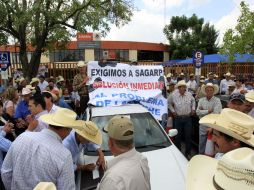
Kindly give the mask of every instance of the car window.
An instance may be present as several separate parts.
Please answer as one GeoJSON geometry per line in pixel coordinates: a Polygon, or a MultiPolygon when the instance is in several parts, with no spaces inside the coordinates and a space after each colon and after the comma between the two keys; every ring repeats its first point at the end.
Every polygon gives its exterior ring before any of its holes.
{"type": "MultiPolygon", "coordinates": [[[[133,114],[125,115],[125,116],[129,117],[133,123],[134,127],[134,137],[135,145],[136,149],[140,151],[139,152],[152,150],[166,147],[170,145],[171,145],[171,143],[161,127],[158,123],[153,117],[150,113],[137,113],[133,114]]],[[[101,149],[105,152],[110,152],[108,146],[108,135],[103,130],[103,128],[107,125],[109,121],[113,116],[100,116],[98,117],[92,117],[91,120],[96,123],[102,132],[103,141],[101,147],[101,149]]]]}

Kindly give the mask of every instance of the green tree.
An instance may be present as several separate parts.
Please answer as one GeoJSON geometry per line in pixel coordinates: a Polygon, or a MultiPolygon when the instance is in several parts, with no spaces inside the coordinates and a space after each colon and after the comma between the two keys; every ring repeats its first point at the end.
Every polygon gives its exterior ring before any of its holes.
{"type": "Polygon", "coordinates": [[[15,38],[18,42],[20,47],[20,59],[25,77],[31,78],[36,75],[40,62],[41,55],[47,46],[51,46],[57,44],[68,41],[72,37],[74,37],[77,31],[82,32],[86,32],[87,29],[91,29],[99,31],[105,35],[110,29],[110,24],[115,24],[117,27],[127,23],[131,18],[133,9],[134,9],[132,0],[71,0],[24,0],[20,1],[16,0],[0,0],[0,31],[15,38]],[[27,50],[27,46],[30,42],[35,49],[31,57],[31,59],[28,63],[27,50]]]}
{"type": "Polygon", "coordinates": [[[5,33],[1,31],[0,32],[0,45],[6,45],[8,42],[8,38],[6,34],[7,33],[5,33]]]}
{"type": "Polygon", "coordinates": [[[215,30],[214,26],[208,23],[204,23],[204,18],[199,18],[194,14],[189,18],[183,15],[182,17],[177,16],[173,16],[171,19],[170,24],[164,27],[164,33],[169,41],[171,53],[171,59],[184,59],[188,57],[192,57],[193,50],[201,50],[206,54],[210,54],[217,53],[218,49],[218,44],[217,46],[216,40],[218,36],[218,32],[215,30]]]}
{"type": "Polygon", "coordinates": [[[235,28],[227,30],[225,34],[223,39],[223,43],[221,51],[221,53],[228,54],[232,61],[234,58],[234,54],[238,53],[240,54],[247,53],[254,54],[254,12],[250,11],[249,6],[247,5],[243,2],[240,3],[241,9],[241,14],[239,18],[238,17],[238,22],[235,28]]]}

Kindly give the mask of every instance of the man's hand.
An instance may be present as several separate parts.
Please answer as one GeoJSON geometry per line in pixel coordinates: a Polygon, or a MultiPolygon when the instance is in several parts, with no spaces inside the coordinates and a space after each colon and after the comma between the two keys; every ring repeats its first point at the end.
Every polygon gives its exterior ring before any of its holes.
{"type": "Polygon", "coordinates": [[[14,125],[11,123],[8,122],[4,125],[3,130],[4,131],[7,133],[5,134],[9,134],[15,131],[13,128],[14,125]]]}
{"type": "Polygon", "coordinates": [[[198,108],[201,110],[203,110],[203,107],[201,106],[198,108]]]}
{"type": "Polygon", "coordinates": [[[87,77],[89,76],[85,77],[82,83],[82,85],[87,85],[85,84],[89,81],[89,77],[87,77]]]}
{"type": "Polygon", "coordinates": [[[17,118],[17,122],[16,126],[19,128],[25,128],[26,127],[26,123],[23,119],[19,118],[18,120],[17,118]]]}
{"type": "Polygon", "coordinates": [[[208,109],[208,113],[212,113],[213,111],[212,107],[211,109],[208,109]]]}
{"type": "Polygon", "coordinates": [[[101,166],[103,169],[104,171],[106,167],[104,166],[106,165],[104,155],[100,148],[97,150],[98,152],[99,157],[96,163],[97,166],[101,166]]]}

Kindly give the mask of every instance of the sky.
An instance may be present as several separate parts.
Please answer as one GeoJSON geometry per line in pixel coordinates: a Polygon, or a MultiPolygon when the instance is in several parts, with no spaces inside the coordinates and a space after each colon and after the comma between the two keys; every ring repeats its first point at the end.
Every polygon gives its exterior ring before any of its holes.
{"type": "MultiPolygon", "coordinates": [[[[240,15],[240,2],[243,0],[134,0],[134,5],[136,9],[133,14],[132,19],[129,23],[119,28],[112,26],[110,31],[107,36],[102,39],[106,40],[127,41],[135,41],[146,42],[161,43],[168,44],[165,35],[163,33],[163,29],[165,25],[170,23],[171,16],[180,16],[184,15],[188,17],[195,13],[199,18],[204,18],[204,21],[213,24],[218,31],[219,32],[219,36],[217,40],[219,44],[222,44],[224,34],[227,29],[236,27],[237,20],[240,15]]],[[[254,0],[245,0],[246,3],[250,5],[251,10],[254,10],[254,0]]]]}

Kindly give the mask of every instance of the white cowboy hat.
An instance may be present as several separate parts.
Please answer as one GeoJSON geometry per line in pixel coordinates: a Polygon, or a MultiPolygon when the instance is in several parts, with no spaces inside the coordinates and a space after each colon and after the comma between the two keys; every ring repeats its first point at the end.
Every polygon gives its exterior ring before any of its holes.
{"type": "Polygon", "coordinates": [[[245,94],[245,99],[249,102],[253,102],[254,104],[254,91],[253,90],[245,94]]]}
{"type": "Polygon", "coordinates": [[[240,148],[234,150],[227,153],[222,156],[221,160],[217,160],[213,158],[206,156],[202,155],[198,155],[193,157],[188,164],[187,175],[186,190],[199,190],[203,189],[208,190],[216,190],[220,189],[231,190],[253,190],[254,188],[254,152],[251,148],[240,148]]]}
{"type": "Polygon", "coordinates": [[[194,73],[192,73],[189,75],[190,77],[195,76],[194,73]]]}
{"type": "Polygon", "coordinates": [[[101,145],[102,143],[102,135],[100,131],[96,125],[96,124],[91,121],[84,121],[84,125],[79,129],[75,129],[75,133],[76,132],[83,137],[88,140],[96,144],[101,145]]]}
{"type": "Polygon", "coordinates": [[[33,190],[57,190],[55,184],[51,182],[40,182],[40,184],[39,182],[33,190]]]}
{"type": "Polygon", "coordinates": [[[25,82],[25,78],[23,77],[22,76],[19,80],[19,84],[21,84],[24,80],[25,82]]]}
{"type": "Polygon", "coordinates": [[[76,120],[77,114],[74,112],[68,109],[64,108],[58,108],[56,112],[54,113],[42,115],[40,118],[42,121],[48,124],[61,127],[74,128],[79,129],[84,126],[84,121],[80,120],[76,120]]]}
{"type": "Polygon", "coordinates": [[[169,72],[166,77],[167,78],[171,78],[172,76],[171,72],[170,74],[169,72]]]}
{"type": "Polygon", "coordinates": [[[58,76],[58,79],[56,83],[57,83],[65,81],[65,80],[62,76],[58,76]]]}
{"type": "Polygon", "coordinates": [[[253,147],[254,147],[254,134],[253,136],[254,128],[254,119],[250,116],[239,111],[228,108],[224,108],[220,114],[210,114],[205,116],[200,119],[199,123],[212,128],[223,133],[228,135],[253,147]]]}
{"type": "Polygon", "coordinates": [[[224,75],[227,76],[231,76],[231,74],[232,73],[228,72],[224,75]]]}
{"type": "Polygon", "coordinates": [[[176,89],[177,88],[181,86],[187,86],[186,82],[183,80],[179,81],[176,85],[176,89]]]}
{"type": "Polygon", "coordinates": [[[204,76],[200,76],[200,79],[205,79],[205,77],[204,76]]]}
{"type": "Polygon", "coordinates": [[[212,87],[214,89],[214,93],[212,94],[217,94],[219,92],[219,88],[218,85],[211,83],[207,83],[207,84],[202,86],[201,88],[201,92],[204,94],[206,94],[205,89],[208,87],[212,87]]]}
{"type": "Polygon", "coordinates": [[[32,78],[30,84],[31,85],[36,82],[40,82],[41,81],[37,78],[32,78]]]}
{"type": "Polygon", "coordinates": [[[79,68],[83,67],[87,65],[87,63],[83,61],[78,61],[77,66],[79,68]]]}
{"type": "Polygon", "coordinates": [[[180,73],[180,76],[185,76],[185,74],[184,73],[180,73]]]}
{"type": "Polygon", "coordinates": [[[30,88],[23,88],[22,91],[21,95],[25,96],[24,95],[32,94],[32,92],[30,88]]]}

